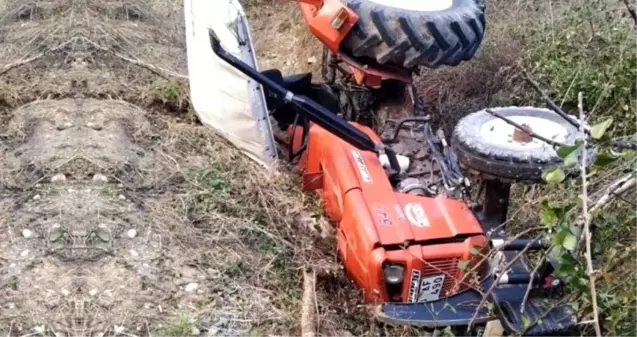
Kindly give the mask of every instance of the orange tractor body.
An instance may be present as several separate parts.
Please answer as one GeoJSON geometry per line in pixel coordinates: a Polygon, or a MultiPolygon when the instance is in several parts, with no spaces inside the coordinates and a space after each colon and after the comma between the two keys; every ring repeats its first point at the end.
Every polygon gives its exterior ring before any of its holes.
{"type": "Polygon", "coordinates": [[[410,84],[412,80],[409,72],[396,67],[365,64],[351,57],[340,52],[340,45],[360,18],[352,9],[339,0],[297,0],[309,31],[332,53],[338,58],[334,62],[344,63],[344,71],[351,74],[353,83],[367,87],[374,88],[380,87],[384,80],[395,80],[410,84]]]}
{"type": "MultiPolygon", "coordinates": [[[[426,197],[396,192],[387,178],[387,174],[376,154],[358,149],[317,125],[310,124],[306,149],[299,164],[304,170],[304,187],[308,190],[315,190],[321,195],[328,218],[337,224],[338,253],[350,277],[365,292],[365,299],[367,303],[400,302],[418,302],[433,300],[454,294],[470,286],[473,280],[464,279],[464,270],[458,267],[464,260],[471,268],[472,251],[486,247],[487,242],[480,224],[464,202],[443,197],[426,197]],[[389,286],[385,273],[388,264],[402,266],[401,281],[389,286]],[[426,282],[432,282],[428,288],[426,282]]],[[[368,127],[352,123],[375,141],[381,142],[377,135],[368,127]]],[[[303,134],[298,126],[295,135],[303,134]]]]}

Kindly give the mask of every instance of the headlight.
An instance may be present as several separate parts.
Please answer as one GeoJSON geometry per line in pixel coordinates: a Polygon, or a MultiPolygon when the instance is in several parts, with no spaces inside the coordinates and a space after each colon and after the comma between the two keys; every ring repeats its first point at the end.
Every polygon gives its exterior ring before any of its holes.
{"type": "Polygon", "coordinates": [[[403,282],[404,276],[404,266],[399,264],[386,264],[384,268],[385,281],[389,284],[400,284],[403,282]]]}

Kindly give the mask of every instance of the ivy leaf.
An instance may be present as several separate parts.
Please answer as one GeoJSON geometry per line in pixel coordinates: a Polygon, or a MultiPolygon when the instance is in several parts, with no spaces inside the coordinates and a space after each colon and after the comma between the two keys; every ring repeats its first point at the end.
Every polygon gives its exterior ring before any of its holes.
{"type": "Polygon", "coordinates": [[[574,250],[576,246],[576,238],[574,234],[568,233],[564,238],[562,244],[564,248],[570,251],[574,250]]]}
{"type": "Polygon", "coordinates": [[[565,179],[565,174],[561,168],[559,167],[554,167],[544,172],[543,177],[546,182],[553,184],[557,184],[561,182],[565,179]]]}
{"type": "Polygon", "coordinates": [[[526,329],[530,326],[530,322],[527,316],[523,314],[522,313],[521,318],[524,330],[525,329],[526,329]]]}
{"type": "Polygon", "coordinates": [[[471,246],[473,247],[470,247],[470,253],[473,255],[478,255],[480,252],[480,248],[475,246],[471,246]]]}
{"type": "Polygon", "coordinates": [[[595,139],[600,139],[605,133],[608,128],[612,124],[613,120],[613,118],[611,117],[602,122],[599,123],[591,127],[590,131],[591,133],[591,137],[595,139]]]}
{"type": "Polygon", "coordinates": [[[554,210],[549,205],[548,199],[546,198],[542,200],[540,212],[540,219],[542,224],[546,226],[550,226],[555,223],[558,219],[558,218],[554,210]]]}
{"type": "Polygon", "coordinates": [[[618,158],[608,153],[600,153],[596,158],[593,165],[597,166],[602,167],[607,165],[615,161],[618,158]]]}
{"type": "Polygon", "coordinates": [[[579,155],[581,152],[581,148],[582,148],[581,144],[577,144],[572,146],[564,146],[560,147],[557,151],[558,156],[564,160],[564,165],[571,166],[577,163],[579,155]]]}
{"type": "Polygon", "coordinates": [[[469,262],[468,260],[460,260],[458,263],[457,267],[461,270],[465,271],[468,268],[469,262]]]}
{"type": "Polygon", "coordinates": [[[580,144],[575,144],[577,145],[567,146],[568,145],[563,146],[556,150],[557,153],[559,157],[563,159],[567,157],[576,150],[580,147],[580,144]]]}

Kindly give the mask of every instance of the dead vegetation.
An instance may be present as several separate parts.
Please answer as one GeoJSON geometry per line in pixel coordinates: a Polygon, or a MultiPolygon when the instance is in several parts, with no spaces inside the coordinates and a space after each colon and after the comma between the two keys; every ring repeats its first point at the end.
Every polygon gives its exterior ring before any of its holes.
{"type": "Polygon", "coordinates": [[[94,1],[16,2],[5,4],[0,24],[2,64],[0,68],[1,143],[0,204],[2,208],[0,246],[1,287],[0,331],[8,335],[157,335],[300,334],[299,322],[303,266],[313,265],[321,276],[318,329],[328,334],[340,333],[343,311],[355,307],[343,304],[356,295],[338,269],[333,255],[331,237],[319,216],[312,213],[318,207],[299,190],[295,180],[285,173],[266,172],[194,120],[187,97],[185,53],[183,36],[181,1],[159,0],[147,2],[94,1]]]}

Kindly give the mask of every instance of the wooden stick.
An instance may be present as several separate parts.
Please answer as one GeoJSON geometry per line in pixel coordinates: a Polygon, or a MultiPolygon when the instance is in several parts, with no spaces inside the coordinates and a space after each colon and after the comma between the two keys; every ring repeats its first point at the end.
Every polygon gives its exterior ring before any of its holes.
{"type": "MultiPolygon", "coordinates": [[[[572,125],[578,128],[578,129],[582,129],[582,127],[579,122],[578,122],[573,119],[551,99],[540,87],[539,83],[532,78],[524,69],[523,73],[528,83],[535,89],[537,93],[541,95],[542,99],[544,99],[551,109],[563,118],[572,125]]],[[[590,133],[589,132],[588,128],[584,125],[583,129],[586,134],[590,133]]]]}
{"type": "Polygon", "coordinates": [[[316,276],[313,270],[304,270],[303,274],[304,286],[301,314],[301,337],[316,337],[315,318],[316,315],[315,310],[315,297],[316,297],[314,285],[316,276]]]}

